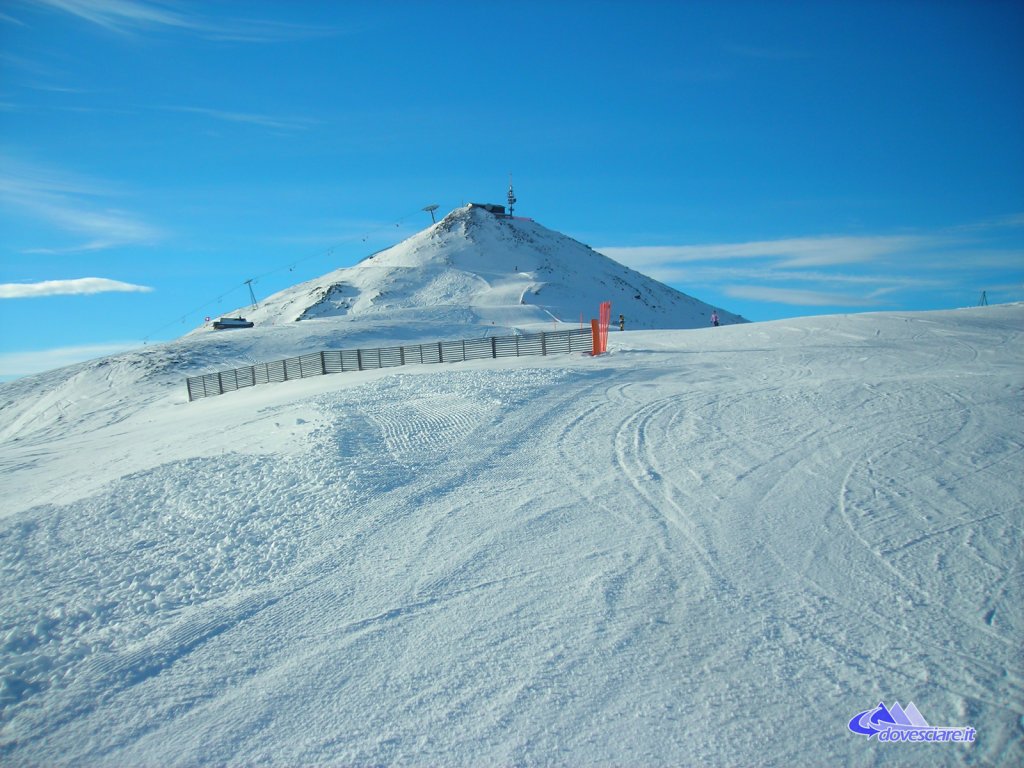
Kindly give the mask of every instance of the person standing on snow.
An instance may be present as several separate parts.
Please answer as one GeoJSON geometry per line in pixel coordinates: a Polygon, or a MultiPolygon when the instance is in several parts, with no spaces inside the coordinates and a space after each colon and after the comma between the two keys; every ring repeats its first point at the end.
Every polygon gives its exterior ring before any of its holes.
{"type": "Polygon", "coordinates": [[[620,331],[624,331],[624,323],[625,323],[623,314],[619,314],[619,329],[620,331]]]}
{"type": "Polygon", "coordinates": [[[711,317],[711,322],[714,327],[718,327],[720,323],[719,322],[719,318],[717,312],[717,310],[713,310],[711,317]]]}

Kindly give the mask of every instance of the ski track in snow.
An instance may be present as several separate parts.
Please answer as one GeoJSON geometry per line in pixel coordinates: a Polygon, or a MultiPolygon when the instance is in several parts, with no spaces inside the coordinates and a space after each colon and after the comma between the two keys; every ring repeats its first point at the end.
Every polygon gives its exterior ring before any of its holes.
{"type": "Polygon", "coordinates": [[[1024,570],[1021,553],[1021,310],[1017,307],[978,313],[817,319],[672,335],[612,334],[612,354],[598,361],[570,356],[385,372],[345,380],[290,383],[156,411],[150,428],[116,408],[82,428],[138,441],[178,423],[270,441],[257,451],[201,449],[202,456],[182,457],[168,436],[167,458],[118,475],[111,467],[125,459],[37,414],[32,432],[0,452],[8,478],[61,467],[61,438],[91,446],[106,481],[66,503],[39,503],[0,520],[0,757],[4,764],[249,764],[626,763],[653,764],[1017,764],[1023,760],[1024,672],[1020,663],[1024,570]],[[914,701],[931,723],[977,727],[977,744],[885,746],[850,733],[845,725],[856,712],[896,699],[914,701]]]}

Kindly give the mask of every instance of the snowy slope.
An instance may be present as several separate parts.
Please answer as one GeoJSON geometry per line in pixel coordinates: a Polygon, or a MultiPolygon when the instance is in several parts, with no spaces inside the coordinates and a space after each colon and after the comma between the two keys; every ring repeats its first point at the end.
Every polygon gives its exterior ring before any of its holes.
{"type": "Polygon", "coordinates": [[[233,334],[207,334],[0,386],[0,763],[7,765],[380,764],[1017,765],[1022,763],[1024,592],[1022,540],[1024,305],[936,313],[836,316],[686,331],[612,333],[607,357],[560,356],[401,368],[307,379],[186,403],[185,371],[244,354],[272,360],[292,343],[344,342],[334,324],[303,322],[233,334]],[[882,702],[912,702],[932,724],[976,727],[975,744],[881,744],[848,731],[849,718],[882,702]]]}
{"type": "MultiPolygon", "coordinates": [[[[438,223],[395,246],[371,256],[357,264],[287,289],[261,301],[258,309],[240,308],[229,315],[242,315],[261,326],[285,324],[298,320],[341,318],[358,323],[385,315],[393,320],[424,325],[464,325],[524,329],[551,325],[553,321],[578,324],[581,315],[588,324],[601,301],[611,301],[615,317],[623,313],[631,329],[705,327],[714,308],[622,265],[568,237],[530,220],[499,218],[479,207],[466,206],[455,210],[438,223]]],[[[739,316],[720,310],[722,324],[744,322],[739,316]]]]}

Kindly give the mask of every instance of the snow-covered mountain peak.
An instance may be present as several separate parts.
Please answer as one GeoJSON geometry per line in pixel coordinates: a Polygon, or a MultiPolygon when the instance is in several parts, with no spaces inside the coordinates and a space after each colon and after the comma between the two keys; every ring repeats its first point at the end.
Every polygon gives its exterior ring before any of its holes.
{"type": "MultiPolygon", "coordinates": [[[[352,321],[387,320],[399,323],[492,326],[516,330],[533,328],[556,321],[572,323],[594,316],[601,301],[612,301],[613,315],[623,314],[630,329],[706,327],[712,307],[618,263],[571,238],[528,219],[500,216],[479,205],[472,204],[454,210],[439,222],[396,245],[369,256],[358,263],[286,289],[263,300],[257,309],[237,311],[262,327],[338,317],[352,321]]],[[[722,311],[718,312],[724,324],[743,322],[741,317],[722,311]]]]}

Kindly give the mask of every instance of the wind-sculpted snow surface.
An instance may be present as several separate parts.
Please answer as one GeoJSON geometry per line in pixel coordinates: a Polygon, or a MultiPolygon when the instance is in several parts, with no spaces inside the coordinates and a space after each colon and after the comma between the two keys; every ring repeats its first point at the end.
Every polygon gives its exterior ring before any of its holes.
{"type": "Polygon", "coordinates": [[[612,333],[610,354],[413,367],[289,382],[188,404],[179,385],[147,388],[139,402],[105,406],[116,418],[37,419],[27,428],[29,384],[18,385],[19,403],[0,412],[2,480],[11,505],[0,526],[0,763],[7,765],[381,764],[1014,765],[1024,762],[1022,515],[1024,306],[939,313],[818,318],[694,331],[612,333]],[[848,721],[882,701],[913,701],[930,722],[976,728],[974,743],[883,743],[849,731],[848,721]],[[79,492],[58,486],[84,482],[85,465],[96,475],[79,492]]]}

